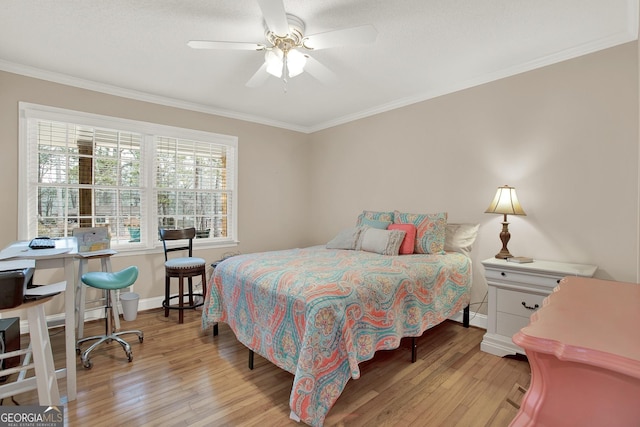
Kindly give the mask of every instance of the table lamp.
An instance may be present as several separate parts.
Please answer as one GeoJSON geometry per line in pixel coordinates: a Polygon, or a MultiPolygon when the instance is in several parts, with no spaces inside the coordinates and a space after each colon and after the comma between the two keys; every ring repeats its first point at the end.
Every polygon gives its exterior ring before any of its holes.
{"type": "Polygon", "coordinates": [[[486,213],[504,214],[504,219],[502,223],[502,230],[500,234],[500,239],[502,242],[502,248],[499,253],[495,255],[495,258],[504,259],[514,257],[508,252],[507,245],[510,239],[510,235],[508,228],[507,215],[526,215],[519,202],[516,195],[515,188],[505,185],[506,186],[499,187],[493,200],[485,212],[486,213]]]}

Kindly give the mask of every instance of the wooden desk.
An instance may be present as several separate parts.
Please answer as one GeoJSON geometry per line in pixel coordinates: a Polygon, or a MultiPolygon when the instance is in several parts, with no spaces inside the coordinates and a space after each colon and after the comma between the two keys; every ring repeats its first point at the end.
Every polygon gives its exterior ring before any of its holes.
{"type": "Polygon", "coordinates": [[[77,255],[77,243],[75,237],[56,239],[56,249],[31,250],[28,246],[28,241],[15,242],[0,252],[0,258],[34,259],[36,263],[36,269],[63,268],[66,284],[64,299],[65,313],[65,345],[66,357],[65,368],[56,371],[57,378],[62,378],[66,376],[67,386],[67,401],[74,401],[77,395],[76,382],[76,360],[75,343],[76,339],[75,330],[75,290],[76,282],[74,260],[77,255]]]}
{"type": "Polygon", "coordinates": [[[510,426],[625,426],[638,425],[640,418],[640,407],[638,401],[640,391],[640,285],[578,277],[566,277],[544,301],[543,307],[532,315],[530,324],[514,335],[513,340],[524,349],[528,357],[532,373],[531,384],[523,399],[520,410],[510,426]]]}

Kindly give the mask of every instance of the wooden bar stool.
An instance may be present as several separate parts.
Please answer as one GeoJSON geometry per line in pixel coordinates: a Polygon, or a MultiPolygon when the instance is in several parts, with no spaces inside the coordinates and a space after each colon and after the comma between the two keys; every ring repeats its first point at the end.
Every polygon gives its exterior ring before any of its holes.
{"type": "Polygon", "coordinates": [[[169,317],[169,310],[174,309],[179,311],[179,323],[182,324],[184,319],[184,310],[189,309],[193,309],[204,304],[204,289],[206,286],[206,263],[204,259],[193,256],[193,239],[196,234],[195,228],[179,229],[168,229],[160,228],[159,233],[163,244],[165,259],[165,298],[162,305],[165,309],[165,317],[169,317]],[[193,288],[193,277],[201,276],[203,293],[199,294],[194,293],[193,288]],[[170,278],[178,278],[179,282],[178,295],[174,296],[170,295],[170,278]],[[176,251],[187,251],[188,256],[182,257],[169,258],[168,253],[176,251]],[[174,240],[188,240],[188,244],[183,244],[180,246],[167,246],[167,241],[172,241],[174,240]],[[188,293],[184,293],[184,279],[187,278],[188,284],[188,293]],[[171,300],[178,298],[178,304],[171,305],[171,300]],[[183,304],[186,296],[188,299],[188,305],[183,304]],[[200,301],[195,302],[195,297],[200,297],[200,301]]]}
{"type": "Polygon", "coordinates": [[[0,398],[6,397],[21,393],[27,390],[37,389],[39,404],[43,406],[56,406],[61,404],[58,386],[44,308],[44,304],[53,298],[47,297],[42,299],[31,301],[10,309],[0,310],[0,314],[14,310],[26,310],[28,322],[30,341],[29,348],[0,354],[1,359],[24,355],[23,365],[7,369],[0,370],[0,376],[6,376],[20,372],[18,379],[14,382],[0,386],[0,398]],[[36,377],[25,378],[25,374],[27,369],[34,369],[36,377]],[[34,378],[37,385],[33,386],[34,378]],[[33,357],[33,363],[30,362],[33,357]]]}

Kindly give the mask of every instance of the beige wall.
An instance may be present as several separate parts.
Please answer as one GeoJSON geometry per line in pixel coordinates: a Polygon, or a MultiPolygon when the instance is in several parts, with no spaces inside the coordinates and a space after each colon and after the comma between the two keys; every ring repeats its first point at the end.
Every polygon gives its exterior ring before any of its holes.
{"type": "MultiPolygon", "coordinates": [[[[307,245],[308,174],[309,148],[307,135],[278,128],[147,103],[71,87],[0,71],[0,143],[2,150],[0,161],[0,176],[4,206],[0,211],[0,246],[3,247],[17,239],[18,139],[18,102],[22,101],[106,115],[238,136],[239,170],[238,232],[240,243],[238,247],[197,251],[198,255],[212,261],[220,258],[225,252],[238,251],[245,253],[307,245]]],[[[113,268],[117,269],[134,264],[140,267],[140,275],[134,289],[145,299],[162,296],[164,291],[163,254],[159,253],[135,256],[117,256],[113,258],[113,268]]],[[[59,278],[46,276],[37,279],[47,281],[59,278]]],[[[57,301],[59,307],[63,301],[57,301]]],[[[57,309],[55,305],[49,311],[57,309]]]]}
{"type": "Polygon", "coordinates": [[[473,301],[481,301],[487,290],[479,261],[494,256],[500,249],[501,216],[484,214],[498,186],[507,184],[515,187],[527,217],[509,217],[511,237],[509,248],[512,254],[550,260],[595,264],[599,266],[598,277],[623,281],[637,281],[638,253],[638,83],[637,46],[635,42],[332,128],[312,135],[312,201],[313,239],[320,242],[328,240],[342,227],[351,226],[362,209],[425,212],[448,211],[450,222],[472,222],[482,224],[473,253],[475,264],[473,301]]]}
{"type": "MultiPolygon", "coordinates": [[[[202,251],[198,254],[213,261],[229,250],[249,252],[325,243],[343,227],[352,226],[361,209],[425,212],[448,211],[450,222],[472,222],[482,224],[473,255],[475,263],[473,301],[480,301],[487,290],[479,261],[493,256],[499,249],[500,216],[483,213],[499,185],[515,185],[527,217],[510,217],[512,238],[509,247],[512,253],[543,259],[598,264],[598,277],[637,282],[638,257],[638,50],[635,42],[308,135],[257,124],[121,98],[11,74],[0,72],[0,143],[4,152],[0,162],[0,176],[6,208],[0,211],[0,245],[6,245],[17,238],[17,103],[21,101],[239,136],[239,247],[202,251]]],[[[136,288],[144,299],[158,299],[163,291],[162,254],[114,258],[114,269],[136,263],[142,270],[136,288]]]]}

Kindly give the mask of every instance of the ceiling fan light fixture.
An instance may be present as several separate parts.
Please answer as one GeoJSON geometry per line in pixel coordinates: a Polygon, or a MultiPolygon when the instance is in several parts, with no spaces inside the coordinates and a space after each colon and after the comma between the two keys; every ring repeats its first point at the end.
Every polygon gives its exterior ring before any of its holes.
{"type": "Polygon", "coordinates": [[[304,66],[306,65],[307,57],[303,54],[295,49],[284,52],[278,48],[273,48],[266,52],[265,57],[265,61],[267,65],[266,71],[270,74],[278,78],[282,78],[284,69],[286,69],[285,74],[290,78],[297,76],[304,72],[304,66]]]}
{"type": "Polygon", "coordinates": [[[290,78],[292,78],[302,73],[306,64],[306,56],[297,50],[290,50],[287,55],[287,62],[288,74],[290,78]]]}
{"type": "Polygon", "coordinates": [[[265,55],[265,61],[267,65],[266,71],[270,74],[278,78],[282,78],[283,62],[283,52],[279,49],[272,49],[267,51],[265,55]]]}
{"type": "Polygon", "coordinates": [[[202,49],[246,50],[265,51],[265,61],[247,83],[247,87],[256,87],[264,82],[270,74],[283,81],[285,92],[288,79],[307,72],[313,77],[324,83],[335,80],[335,74],[321,64],[311,56],[307,55],[307,51],[323,49],[342,45],[371,43],[375,41],[377,33],[376,29],[371,25],[340,29],[305,36],[305,24],[303,20],[294,15],[286,13],[284,6],[284,0],[257,0],[262,11],[266,43],[260,43],[207,40],[192,40],[187,43],[191,48],[202,49]]]}

